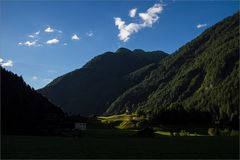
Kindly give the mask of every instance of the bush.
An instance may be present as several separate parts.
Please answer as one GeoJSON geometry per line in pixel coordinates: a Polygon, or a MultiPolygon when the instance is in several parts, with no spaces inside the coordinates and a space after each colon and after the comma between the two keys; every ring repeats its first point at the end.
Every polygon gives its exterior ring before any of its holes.
{"type": "Polygon", "coordinates": [[[208,130],[208,134],[211,136],[219,136],[220,134],[220,133],[219,129],[215,128],[209,128],[208,130]]]}
{"type": "Polygon", "coordinates": [[[143,128],[147,126],[148,126],[148,121],[144,120],[140,120],[140,121],[136,123],[136,127],[139,129],[143,128]]]}
{"type": "Polygon", "coordinates": [[[215,136],[215,128],[209,128],[208,130],[208,134],[211,136],[215,136]]]}
{"type": "Polygon", "coordinates": [[[181,135],[179,136],[190,136],[190,133],[184,130],[181,130],[179,134],[181,135]]]}
{"type": "Polygon", "coordinates": [[[141,117],[139,116],[146,116],[145,112],[143,110],[139,109],[138,108],[136,112],[137,116],[141,117]]]}
{"type": "Polygon", "coordinates": [[[239,132],[240,131],[232,130],[230,134],[230,136],[239,136],[240,135],[239,132]]]}
{"type": "Polygon", "coordinates": [[[154,137],[154,132],[153,128],[150,127],[146,127],[137,132],[137,136],[144,137],[154,137]]]}
{"type": "Polygon", "coordinates": [[[222,132],[221,130],[221,136],[230,136],[231,132],[229,129],[225,128],[222,132]]]}

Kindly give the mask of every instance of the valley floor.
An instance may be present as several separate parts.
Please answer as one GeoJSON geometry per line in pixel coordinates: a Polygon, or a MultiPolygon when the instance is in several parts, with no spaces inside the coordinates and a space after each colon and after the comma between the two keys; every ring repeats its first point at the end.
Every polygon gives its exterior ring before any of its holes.
{"type": "Polygon", "coordinates": [[[77,138],[72,137],[28,136],[2,135],[1,144],[2,158],[21,159],[21,158],[32,159],[48,159],[52,158],[57,159],[66,159],[97,158],[101,159],[116,158],[124,159],[129,158],[139,159],[180,158],[196,158],[201,159],[205,158],[212,159],[239,159],[239,136],[207,136],[206,134],[198,132],[194,134],[192,132],[186,136],[170,136],[170,132],[161,128],[155,128],[155,138],[145,137],[140,137],[136,136],[137,132],[137,129],[132,128],[134,123],[129,122],[137,122],[143,119],[132,115],[115,115],[107,117],[98,117],[97,120],[89,121],[87,130],[83,131],[81,137],[77,138]]]}
{"type": "Polygon", "coordinates": [[[214,137],[207,136],[191,137],[193,136],[179,137],[169,137],[171,136],[164,137],[150,138],[132,137],[134,131],[119,130],[113,129],[92,130],[90,129],[88,134],[83,134],[83,136],[79,138],[67,137],[49,137],[27,136],[20,136],[6,135],[2,136],[1,148],[2,154],[2,159],[8,158],[15,159],[25,158],[36,159],[44,159],[48,158],[63,159],[97,158],[101,158],[105,159],[110,158],[134,158],[138,159],[157,158],[197,158],[220,159],[239,159],[239,141],[238,137],[222,137],[218,136],[214,137]],[[98,132],[97,136],[93,136],[98,132]]]}

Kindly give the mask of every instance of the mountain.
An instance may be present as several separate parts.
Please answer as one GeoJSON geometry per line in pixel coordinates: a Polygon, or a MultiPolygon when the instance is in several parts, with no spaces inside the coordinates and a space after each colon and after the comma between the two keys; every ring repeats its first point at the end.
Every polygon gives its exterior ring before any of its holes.
{"type": "Polygon", "coordinates": [[[127,90],[113,102],[107,110],[105,114],[117,114],[124,113],[127,107],[131,111],[150,115],[154,118],[163,123],[196,122],[216,123],[220,124],[227,123],[233,127],[238,128],[239,114],[239,33],[239,12],[231,16],[226,18],[220,22],[209,28],[196,38],[182,47],[159,63],[157,67],[148,70],[144,79],[127,90]]]}
{"type": "Polygon", "coordinates": [[[232,16],[228,17],[206,30],[196,38],[177,50],[169,56],[165,53],[160,51],[154,52],[148,52],[138,49],[132,51],[125,48],[120,48],[114,53],[108,52],[96,57],[79,69],[61,76],[39,91],[41,93],[54,103],[63,107],[66,112],[85,115],[103,113],[108,115],[125,113],[126,109],[131,112],[135,112],[146,115],[153,122],[172,124],[198,123],[219,125],[234,128],[239,128],[239,61],[239,12],[232,16]]]}
{"type": "Polygon", "coordinates": [[[57,123],[64,114],[60,108],[53,105],[48,100],[38,93],[28,85],[24,81],[22,78],[8,71],[1,67],[1,71],[1,134],[26,134],[35,135],[41,133],[38,131],[45,129],[47,132],[47,126],[50,121],[48,119],[50,118],[52,123],[57,123]]]}
{"type": "MultiPolygon", "coordinates": [[[[133,72],[142,67],[155,63],[157,63],[169,55],[161,51],[147,52],[139,49],[132,51],[128,49],[124,48],[119,48],[115,53],[111,52],[107,52],[101,55],[97,56],[91,60],[81,68],[57,78],[45,87],[39,90],[38,91],[48,98],[52,102],[57,105],[62,107],[64,111],[73,114],[89,115],[94,114],[102,114],[106,111],[108,106],[120,95],[130,87],[134,85],[143,78],[135,78],[131,76],[131,72],[133,72]]],[[[150,68],[154,68],[154,65],[151,65],[150,68]]],[[[145,76],[142,72],[140,76],[145,76]]]]}

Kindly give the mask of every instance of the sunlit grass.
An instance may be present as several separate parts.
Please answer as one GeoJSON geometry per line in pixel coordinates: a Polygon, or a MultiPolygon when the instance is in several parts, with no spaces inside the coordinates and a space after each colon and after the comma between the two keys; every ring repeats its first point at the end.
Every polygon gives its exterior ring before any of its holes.
{"type": "Polygon", "coordinates": [[[118,115],[104,116],[99,116],[98,118],[102,123],[107,124],[113,123],[115,122],[132,121],[130,120],[138,121],[142,119],[144,119],[144,117],[139,117],[135,114],[122,114],[118,115]]]}
{"type": "MultiPolygon", "coordinates": [[[[118,115],[104,116],[99,116],[98,119],[102,123],[107,125],[111,125],[116,128],[119,129],[128,129],[126,130],[133,129],[139,129],[136,124],[141,120],[142,120],[146,119],[143,117],[139,117],[135,114],[122,114],[118,115]]],[[[168,126],[168,127],[159,125],[161,126],[155,127],[153,128],[155,132],[156,135],[163,136],[208,136],[206,135],[197,133],[194,131],[190,131],[182,130],[178,132],[173,132],[172,135],[170,131],[172,127],[173,128],[175,127],[173,126],[168,126]]]]}
{"type": "MultiPolygon", "coordinates": [[[[179,136],[206,136],[208,135],[204,135],[195,133],[191,133],[187,132],[188,133],[181,133],[180,131],[179,136]]],[[[164,131],[155,131],[155,133],[163,136],[172,136],[171,133],[172,132],[164,131]]],[[[173,135],[176,135],[176,132],[174,132],[173,135]]]]}
{"type": "Polygon", "coordinates": [[[114,128],[123,129],[129,129],[136,128],[135,122],[134,124],[132,121],[128,120],[127,121],[123,121],[117,126],[114,128]]]}
{"type": "Polygon", "coordinates": [[[167,136],[171,136],[170,132],[164,131],[155,131],[155,133],[160,135],[167,136]]]}

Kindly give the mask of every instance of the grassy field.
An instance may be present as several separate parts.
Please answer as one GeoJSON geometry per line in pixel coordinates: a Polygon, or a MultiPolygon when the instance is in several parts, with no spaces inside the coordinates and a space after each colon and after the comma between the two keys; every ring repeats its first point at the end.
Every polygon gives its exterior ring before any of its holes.
{"type": "Polygon", "coordinates": [[[239,159],[239,150],[238,137],[185,137],[169,137],[147,138],[134,137],[134,131],[128,131],[124,130],[122,131],[109,129],[103,129],[101,130],[90,130],[88,135],[84,135],[80,138],[54,137],[21,136],[2,136],[2,158],[11,158],[18,159],[23,158],[40,159],[49,158],[64,159],[97,158],[135,158],[139,159],[154,158],[212,158],[217,159],[232,158],[239,159]]]}
{"type": "Polygon", "coordinates": [[[108,124],[117,122],[130,121],[139,121],[145,118],[143,117],[139,117],[135,114],[129,114],[131,115],[125,114],[120,114],[120,115],[104,116],[99,116],[98,119],[103,123],[108,124]]]}
{"type": "Polygon", "coordinates": [[[196,158],[200,159],[204,158],[213,159],[239,159],[239,141],[238,137],[216,136],[217,137],[206,136],[198,134],[191,134],[188,136],[170,136],[170,132],[166,131],[161,126],[155,128],[155,138],[136,137],[137,129],[122,129],[127,126],[129,121],[138,121],[142,118],[134,115],[113,115],[115,116],[103,117],[98,117],[98,120],[88,124],[87,130],[83,132],[82,137],[78,138],[68,137],[49,137],[27,136],[23,136],[5,135],[1,137],[2,153],[2,158],[21,159],[27,158],[30,159],[48,159],[52,158],[57,159],[70,159],[93,158],[100,158],[104,159],[111,158],[118,158],[123,159],[127,158],[144,159],[177,158],[196,158]]]}
{"type": "MultiPolygon", "coordinates": [[[[135,114],[127,115],[129,114],[123,114],[119,115],[103,116],[99,116],[98,119],[101,124],[115,128],[120,129],[125,129],[136,130],[140,129],[136,127],[137,122],[142,121],[140,120],[145,120],[147,119],[142,116],[143,117],[139,117],[135,114]]],[[[170,128],[178,129],[179,131],[183,130],[186,131],[187,129],[188,136],[206,136],[208,135],[207,130],[208,128],[200,126],[196,126],[189,125],[185,126],[160,126],[154,127],[155,133],[158,136],[171,136],[171,134],[169,130],[171,130],[170,128]]]]}

